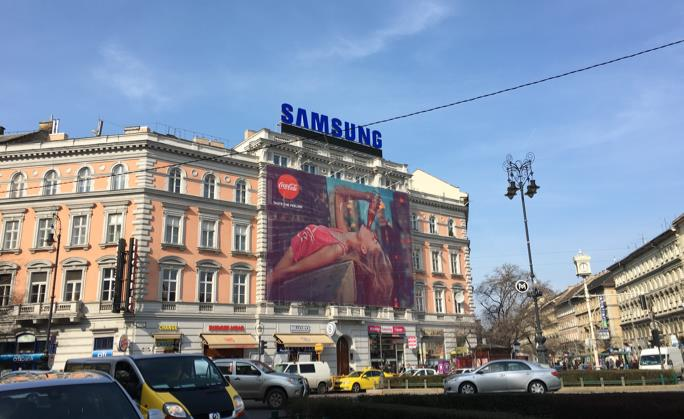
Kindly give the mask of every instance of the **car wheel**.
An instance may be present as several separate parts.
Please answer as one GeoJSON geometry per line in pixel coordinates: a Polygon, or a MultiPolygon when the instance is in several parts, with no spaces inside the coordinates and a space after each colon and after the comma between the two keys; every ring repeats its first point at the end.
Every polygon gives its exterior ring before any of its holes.
{"type": "Polygon", "coordinates": [[[326,393],[327,389],[327,387],[326,383],[322,382],[318,384],[317,391],[318,394],[322,394],[326,393]]]}
{"type": "Polygon", "coordinates": [[[271,389],[266,396],[266,402],[270,409],[278,409],[282,408],[285,404],[287,397],[284,391],[279,389],[271,389]]]}
{"type": "Polygon", "coordinates": [[[469,382],[465,382],[460,385],[458,391],[461,394],[473,394],[477,393],[477,389],[474,384],[473,384],[469,382]]]}
{"type": "Polygon", "coordinates": [[[547,389],[544,383],[540,381],[534,381],[529,384],[528,388],[528,392],[531,393],[538,394],[542,394],[546,393],[547,389]]]}
{"type": "Polygon", "coordinates": [[[361,391],[361,387],[359,383],[354,383],[351,388],[352,392],[357,393],[359,393],[361,391]]]}

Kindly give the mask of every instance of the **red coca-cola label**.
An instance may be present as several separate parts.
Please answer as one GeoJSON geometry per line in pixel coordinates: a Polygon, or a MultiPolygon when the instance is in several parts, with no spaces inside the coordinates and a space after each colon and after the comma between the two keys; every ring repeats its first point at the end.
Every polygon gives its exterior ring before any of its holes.
{"type": "Polygon", "coordinates": [[[294,176],[287,174],[283,174],[278,178],[277,182],[277,186],[279,194],[285,199],[292,200],[296,198],[299,194],[300,190],[300,186],[298,182],[294,176]]]}

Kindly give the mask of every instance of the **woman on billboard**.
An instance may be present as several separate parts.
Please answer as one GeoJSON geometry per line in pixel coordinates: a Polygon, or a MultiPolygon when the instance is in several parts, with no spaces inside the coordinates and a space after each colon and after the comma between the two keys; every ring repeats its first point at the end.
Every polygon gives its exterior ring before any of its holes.
{"type": "Polygon", "coordinates": [[[342,186],[336,186],[334,190],[334,207],[336,227],[310,224],[293,236],[290,245],[271,273],[272,284],[277,286],[283,282],[300,274],[312,271],[338,262],[353,261],[359,294],[364,294],[362,300],[371,301],[380,305],[387,305],[391,303],[393,285],[392,272],[392,265],[371,227],[377,214],[384,212],[384,204],[379,195],[342,186]],[[354,212],[354,202],[359,200],[369,202],[365,223],[354,212]]]}

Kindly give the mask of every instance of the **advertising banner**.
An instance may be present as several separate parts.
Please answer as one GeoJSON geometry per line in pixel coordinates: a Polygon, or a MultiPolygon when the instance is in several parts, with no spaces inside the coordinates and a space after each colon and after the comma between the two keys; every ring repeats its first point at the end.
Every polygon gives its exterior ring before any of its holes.
{"type": "Polygon", "coordinates": [[[410,307],[413,303],[411,252],[411,239],[409,225],[409,203],[407,194],[269,165],[266,169],[267,184],[266,205],[268,245],[266,257],[267,271],[267,299],[271,301],[299,301],[377,306],[410,307]]]}

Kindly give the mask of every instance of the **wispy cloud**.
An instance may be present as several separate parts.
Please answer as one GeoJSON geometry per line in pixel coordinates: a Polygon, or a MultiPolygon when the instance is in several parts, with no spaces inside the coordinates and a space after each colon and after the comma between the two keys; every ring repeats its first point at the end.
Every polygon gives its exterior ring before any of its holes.
{"type": "Polygon", "coordinates": [[[388,47],[392,43],[404,38],[420,33],[451,15],[453,11],[448,4],[437,1],[423,1],[421,2],[409,2],[407,7],[400,9],[390,20],[386,26],[360,37],[353,37],[340,36],[329,45],[303,53],[299,56],[306,61],[313,61],[321,59],[337,58],[350,60],[363,58],[377,53],[388,47]]]}
{"type": "Polygon", "coordinates": [[[100,49],[101,61],[95,68],[93,72],[95,78],[137,104],[151,105],[157,108],[162,107],[169,103],[169,97],[165,94],[158,84],[151,68],[130,52],[116,44],[106,44],[100,49]]]}

